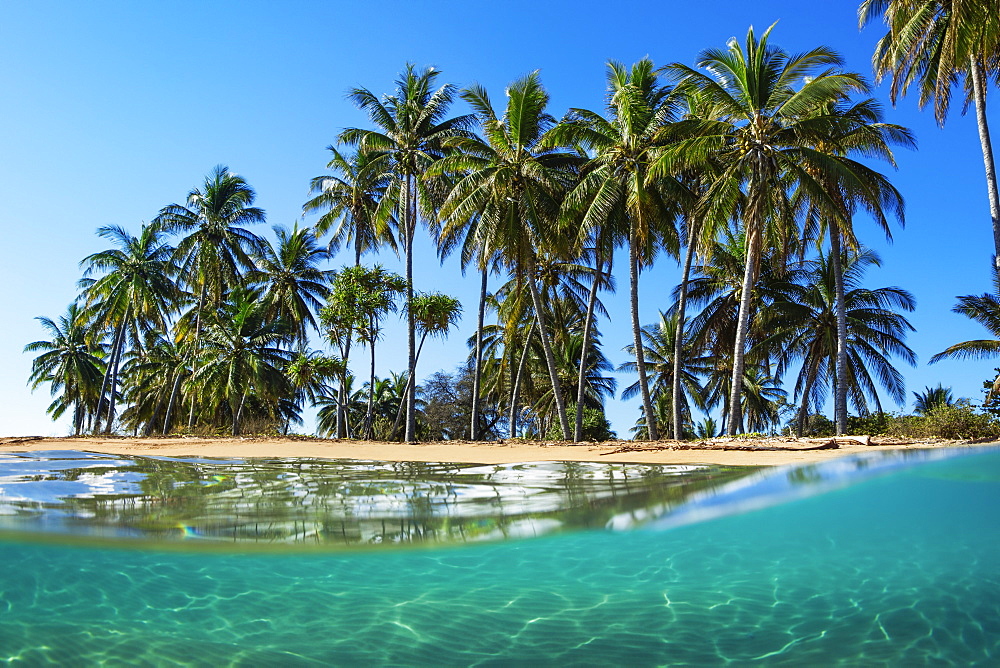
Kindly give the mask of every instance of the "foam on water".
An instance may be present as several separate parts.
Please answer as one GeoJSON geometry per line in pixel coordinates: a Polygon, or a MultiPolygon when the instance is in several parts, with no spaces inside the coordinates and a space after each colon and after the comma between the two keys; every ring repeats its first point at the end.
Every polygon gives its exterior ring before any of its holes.
{"type": "Polygon", "coordinates": [[[562,532],[540,538],[443,549],[271,554],[81,548],[13,540],[0,545],[5,566],[0,577],[0,660],[63,664],[152,665],[183,663],[206,665],[507,665],[511,663],[561,665],[746,665],[995,665],[1000,659],[1000,451],[991,451],[872,474],[875,462],[859,466],[855,477],[831,476],[821,467],[773,472],[748,485],[744,477],[714,494],[702,489],[641,530],[562,532]],[[669,514],[722,505],[726,497],[757,509],[663,529],[669,514]],[[824,494],[781,496],[775,473],[797,491],[816,479],[824,494]],[[772,505],[757,504],[756,483],[772,505]]]}

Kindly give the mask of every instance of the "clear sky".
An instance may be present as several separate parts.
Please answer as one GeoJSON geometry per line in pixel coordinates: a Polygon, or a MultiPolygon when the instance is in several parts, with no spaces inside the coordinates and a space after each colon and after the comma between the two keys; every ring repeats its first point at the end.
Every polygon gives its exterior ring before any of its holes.
{"type": "MultiPolygon", "coordinates": [[[[345,100],[346,89],[359,86],[386,93],[406,61],[442,70],[441,82],[485,85],[499,101],[505,84],[537,68],[551,96],[550,112],[559,118],[569,106],[603,110],[604,65],[610,58],[630,64],[647,55],[658,65],[677,61],[693,64],[699,52],[779,21],[770,40],[793,53],[825,44],[843,54],[849,69],[870,75],[870,57],[880,26],[858,32],[855,1],[720,0],[704,2],[513,1],[501,2],[89,2],[0,2],[0,360],[0,435],[63,435],[69,426],[51,422],[45,412],[48,390],[28,391],[31,356],[21,352],[25,344],[44,337],[35,316],[59,317],[75,295],[81,258],[106,247],[94,232],[103,225],[121,225],[134,232],[167,204],[180,201],[217,164],[226,164],[253,185],[270,224],[291,225],[300,217],[310,178],[325,172],[326,150],[342,127],[365,126],[367,120],[345,100]]],[[[855,223],[859,238],[882,253],[883,267],[867,273],[868,287],[899,286],[914,292],[918,305],[909,342],[920,358],[917,368],[903,367],[909,391],[942,382],[958,396],[981,398],[981,382],[992,375],[993,363],[950,361],[927,367],[926,360],[952,343],[987,336],[981,327],[950,311],[956,295],[988,292],[993,245],[981,155],[973,114],[963,117],[959,102],[943,130],[908,97],[887,118],[915,130],[920,150],[900,154],[893,180],[907,199],[907,220],[891,245],[865,220],[855,223]]],[[[459,298],[466,308],[461,328],[444,343],[427,342],[418,375],[453,369],[466,354],[465,339],[474,332],[478,280],[462,276],[455,257],[439,265],[426,233],[417,241],[416,289],[442,291],[459,298]]],[[[619,294],[603,296],[613,322],[601,322],[605,352],[616,365],[627,358],[621,349],[630,342],[626,276],[619,276],[619,294]]],[[[680,277],[675,263],[665,258],[642,278],[640,300],[643,323],[653,323],[680,277]]],[[[379,375],[406,367],[403,323],[389,323],[391,331],[379,351],[379,375]]],[[[621,436],[638,417],[639,403],[611,401],[607,413],[621,436]]],[[[393,256],[383,255],[376,260],[401,271],[393,256]]],[[[333,268],[351,262],[347,254],[333,260],[333,268]]],[[[889,105],[884,86],[876,94],[889,105]]],[[[620,388],[634,379],[622,373],[620,388]]]]}

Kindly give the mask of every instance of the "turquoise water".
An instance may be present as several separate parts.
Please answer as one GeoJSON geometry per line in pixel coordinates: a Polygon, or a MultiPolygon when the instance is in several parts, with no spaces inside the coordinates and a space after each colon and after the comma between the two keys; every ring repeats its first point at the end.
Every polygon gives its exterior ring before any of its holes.
{"type": "MultiPolygon", "coordinates": [[[[998,665],[1000,651],[1000,450],[933,460],[872,457],[798,469],[754,471],[707,486],[710,469],[699,470],[700,482],[687,490],[611,507],[595,483],[588,498],[604,527],[583,530],[548,508],[540,516],[564,527],[536,538],[414,549],[329,549],[280,551],[200,549],[205,540],[156,543],[173,549],[157,549],[118,526],[116,540],[96,539],[93,531],[81,532],[83,543],[50,542],[53,534],[31,530],[23,520],[0,546],[0,660],[25,664],[194,665],[720,665],[998,665]]],[[[7,514],[51,513],[37,497],[16,491],[24,477],[0,475],[0,508],[7,514]]],[[[592,482],[608,472],[589,469],[592,482]]],[[[67,511],[55,523],[65,529],[67,511]]]]}

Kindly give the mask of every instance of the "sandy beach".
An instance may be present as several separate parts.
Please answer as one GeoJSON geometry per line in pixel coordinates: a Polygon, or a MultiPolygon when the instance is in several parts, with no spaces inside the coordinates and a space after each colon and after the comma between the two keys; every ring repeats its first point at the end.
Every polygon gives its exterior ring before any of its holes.
{"type": "Polygon", "coordinates": [[[434,442],[413,444],[319,439],[210,438],[93,438],[9,437],[0,439],[0,452],[19,452],[49,450],[73,450],[137,456],[218,457],[224,458],[245,457],[261,458],[288,457],[495,464],[540,461],[577,461],[672,464],[715,464],[741,466],[762,466],[811,463],[874,450],[931,448],[944,446],[977,447],[991,444],[971,444],[958,441],[905,442],[871,439],[871,445],[862,445],[863,440],[838,439],[835,449],[829,439],[795,440],[779,439],[735,440],[721,439],[701,443],[666,441],[653,443],[618,441],[590,444],[510,441],[490,442],[434,442]]]}

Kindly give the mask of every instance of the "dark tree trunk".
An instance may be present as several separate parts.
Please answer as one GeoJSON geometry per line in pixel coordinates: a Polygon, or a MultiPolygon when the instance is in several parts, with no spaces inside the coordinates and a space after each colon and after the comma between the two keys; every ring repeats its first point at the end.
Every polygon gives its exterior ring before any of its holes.
{"type": "Polygon", "coordinates": [[[481,269],[481,283],[476,334],[475,350],[474,354],[475,358],[473,373],[472,401],[470,431],[470,440],[476,441],[479,437],[480,411],[480,393],[482,358],[482,343],[488,282],[488,273],[487,269],[481,269]]]}

